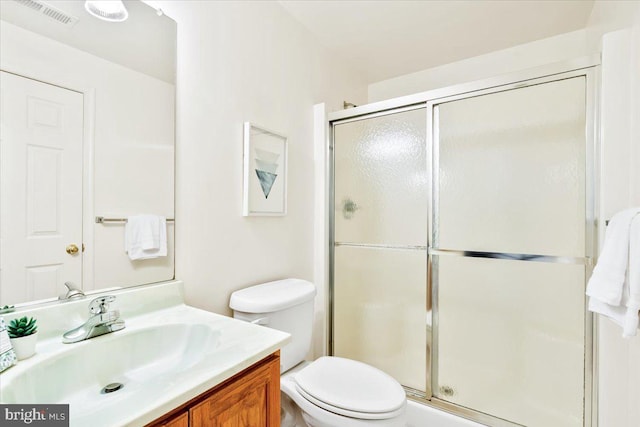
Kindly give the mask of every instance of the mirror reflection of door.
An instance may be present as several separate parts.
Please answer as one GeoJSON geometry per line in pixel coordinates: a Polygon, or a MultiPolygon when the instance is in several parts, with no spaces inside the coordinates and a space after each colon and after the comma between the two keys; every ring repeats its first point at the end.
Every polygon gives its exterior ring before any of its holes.
{"type": "Polygon", "coordinates": [[[82,278],[82,190],[83,144],[83,94],[1,71],[0,89],[1,99],[0,204],[2,221],[0,225],[1,250],[0,281],[0,306],[54,297],[64,293],[64,282],[70,281],[80,285],[82,278]]]}

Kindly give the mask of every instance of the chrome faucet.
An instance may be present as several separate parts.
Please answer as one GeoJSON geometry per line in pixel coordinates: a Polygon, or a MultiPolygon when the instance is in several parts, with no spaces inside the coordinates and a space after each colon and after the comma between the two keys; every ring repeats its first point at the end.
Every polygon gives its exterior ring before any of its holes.
{"type": "Polygon", "coordinates": [[[85,323],[63,334],[63,344],[74,343],[123,329],[126,323],[120,317],[119,310],[108,310],[109,306],[116,298],[115,296],[104,296],[92,300],[89,306],[91,316],[85,323]]]}
{"type": "Polygon", "coordinates": [[[77,298],[81,298],[85,297],[85,295],[74,283],[70,282],[66,282],[63,284],[67,287],[68,291],[64,294],[59,296],[58,299],[61,300],[67,300],[77,298]]]}

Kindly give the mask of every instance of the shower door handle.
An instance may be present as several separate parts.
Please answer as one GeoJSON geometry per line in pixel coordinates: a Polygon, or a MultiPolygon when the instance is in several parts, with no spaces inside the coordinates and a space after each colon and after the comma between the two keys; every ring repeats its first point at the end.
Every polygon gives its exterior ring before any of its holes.
{"type": "Polygon", "coordinates": [[[441,249],[430,247],[428,249],[429,255],[450,256],[497,259],[521,261],[525,261],[542,262],[564,264],[574,264],[591,266],[593,262],[592,258],[588,257],[572,257],[545,255],[527,254],[499,252],[477,251],[456,250],[446,249],[441,249]]]}

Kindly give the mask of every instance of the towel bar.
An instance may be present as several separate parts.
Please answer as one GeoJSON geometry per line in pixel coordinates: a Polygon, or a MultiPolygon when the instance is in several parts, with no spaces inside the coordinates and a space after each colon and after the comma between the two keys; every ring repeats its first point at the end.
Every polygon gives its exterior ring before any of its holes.
{"type": "MultiPolygon", "coordinates": [[[[95,219],[95,223],[99,224],[108,223],[125,223],[127,222],[127,218],[107,218],[100,216],[96,216],[95,219]]],[[[167,218],[166,221],[169,222],[173,222],[176,221],[172,218],[167,218]]]]}

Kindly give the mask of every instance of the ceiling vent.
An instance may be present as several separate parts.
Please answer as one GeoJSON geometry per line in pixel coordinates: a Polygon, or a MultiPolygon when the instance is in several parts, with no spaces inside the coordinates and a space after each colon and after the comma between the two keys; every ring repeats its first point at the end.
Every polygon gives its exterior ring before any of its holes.
{"type": "Polygon", "coordinates": [[[28,8],[60,23],[72,27],[78,20],[78,18],[64,12],[57,8],[39,0],[14,0],[15,2],[28,8]]]}

